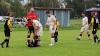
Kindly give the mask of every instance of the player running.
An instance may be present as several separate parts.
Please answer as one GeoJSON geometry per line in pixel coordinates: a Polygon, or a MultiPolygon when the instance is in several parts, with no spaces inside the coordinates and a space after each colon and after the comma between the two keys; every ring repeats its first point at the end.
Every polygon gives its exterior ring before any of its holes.
{"type": "Polygon", "coordinates": [[[76,39],[79,40],[82,38],[82,35],[85,30],[88,36],[88,39],[90,39],[89,26],[88,21],[88,17],[86,17],[85,13],[82,12],[81,16],[82,14],[82,25],[79,37],[76,39]]]}

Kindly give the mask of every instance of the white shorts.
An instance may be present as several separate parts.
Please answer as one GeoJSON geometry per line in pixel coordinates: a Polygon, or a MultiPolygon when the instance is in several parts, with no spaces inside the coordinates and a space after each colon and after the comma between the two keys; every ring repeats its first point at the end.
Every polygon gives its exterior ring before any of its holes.
{"type": "Polygon", "coordinates": [[[89,32],[89,26],[88,25],[84,25],[86,26],[81,27],[81,32],[85,32],[83,31],[89,32]]]}
{"type": "Polygon", "coordinates": [[[36,34],[36,35],[41,36],[43,35],[43,28],[41,26],[40,28],[36,34]]]}
{"type": "Polygon", "coordinates": [[[54,33],[55,33],[56,29],[56,27],[50,26],[49,29],[51,34],[54,33]]]}

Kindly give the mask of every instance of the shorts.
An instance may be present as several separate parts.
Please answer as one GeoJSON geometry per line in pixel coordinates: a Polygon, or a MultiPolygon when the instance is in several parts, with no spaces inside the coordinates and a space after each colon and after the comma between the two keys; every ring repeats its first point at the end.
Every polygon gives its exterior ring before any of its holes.
{"type": "Polygon", "coordinates": [[[34,28],[35,27],[31,26],[29,27],[28,28],[28,32],[30,33],[34,33],[34,28]]]}
{"type": "Polygon", "coordinates": [[[43,34],[43,29],[44,28],[40,27],[36,34],[38,36],[42,36],[43,34]]]}
{"type": "Polygon", "coordinates": [[[58,31],[56,27],[56,30],[54,34],[54,36],[58,36],[58,31]]]}
{"type": "Polygon", "coordinates": [[[96,33],[98,29],[98,24],[95,24],[93,27],[92,34],[96,34],[96,33]]]}
{"type": "Polygon", "coordinates": [[[56,27],[50,26],[49,29],[51,34],[54,33],[55,33],[56,29],[56,27]]]}
{"type": "Polygon", "coordinates": [[[85,32],[83,31],[89,32],[89,26],[87,24],[85,27],[84,25],[81,29],[81,32],[85,32]]]}
{"type": "Polygon", "coordinates": [[[10,37],[10,30],[4,30],[4,33],[6,37],[10,37]]]}

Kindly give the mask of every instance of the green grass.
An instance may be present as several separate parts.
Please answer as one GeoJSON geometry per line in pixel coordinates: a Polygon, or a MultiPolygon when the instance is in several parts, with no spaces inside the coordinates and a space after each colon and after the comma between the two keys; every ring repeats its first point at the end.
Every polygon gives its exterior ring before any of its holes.
{"type": "MultiPolygon", "coordinates": [[[[80,30],[80,25],[79,20],[71,20],[71,26],[67,28],[60,29],[59,34],[59,40],[58,44],[57,42],[55,46],[51,47],[49,46],[50,42],[50,35],[49,31],[45,30],[44,33],[44,34],[41,38],[41,47],[33,48],[29,48],[25,45],[26,35],[27,31],[21,31],[21,30],[19,27],[20,31],[16,31],[18,30],[12,32],[11,34],[10,47],[11,48],[1,48],[0,46],[0,56],[100,56],[100,44],[94,44],[92,45],[93,40],[92,42],[92,40],[88,40],[86,35],[84,32],[83,37],[81,41],[77,41],[76,38],[77,37],[78,37],[80,30]]],[[[0,33],[0,41],[2,41],[4,39],[4,35],[2,31],[0,33]]],[[[98,36],[100,36],[99,32],[100,32],[99,30],[98,32],[98,36]]],[[[92,34],[91,37],[92,39],[92,34]]]]}

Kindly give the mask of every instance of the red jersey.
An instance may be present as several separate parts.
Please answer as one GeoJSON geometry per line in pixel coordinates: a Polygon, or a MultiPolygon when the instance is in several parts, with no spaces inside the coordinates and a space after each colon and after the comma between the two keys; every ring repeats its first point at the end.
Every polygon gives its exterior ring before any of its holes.
{"type": "Polygon", "coordinates": [[[38,17],[36,13],[34,12],[28,12],[26,16],[27,19],[29,19],[29,18],[33,20],[37,20],[38,17]]]}
{"type": "Polygon", "coordinates": [[[33,23],[28,21],[26,24],[27,27],[29,27],[33,26],[33,23]]]}
{"type": "MultiPolygon", "coordinates": [[[[27,19],[37,20],[38,17],[36,13],[34,12],[28,12],[26,16],[26,20],[27,19]]],[[[26,26],[28,27],[33,26],[32,23],[33,22],[28,21],[30,22],[26,22],[26,26]]]]}

